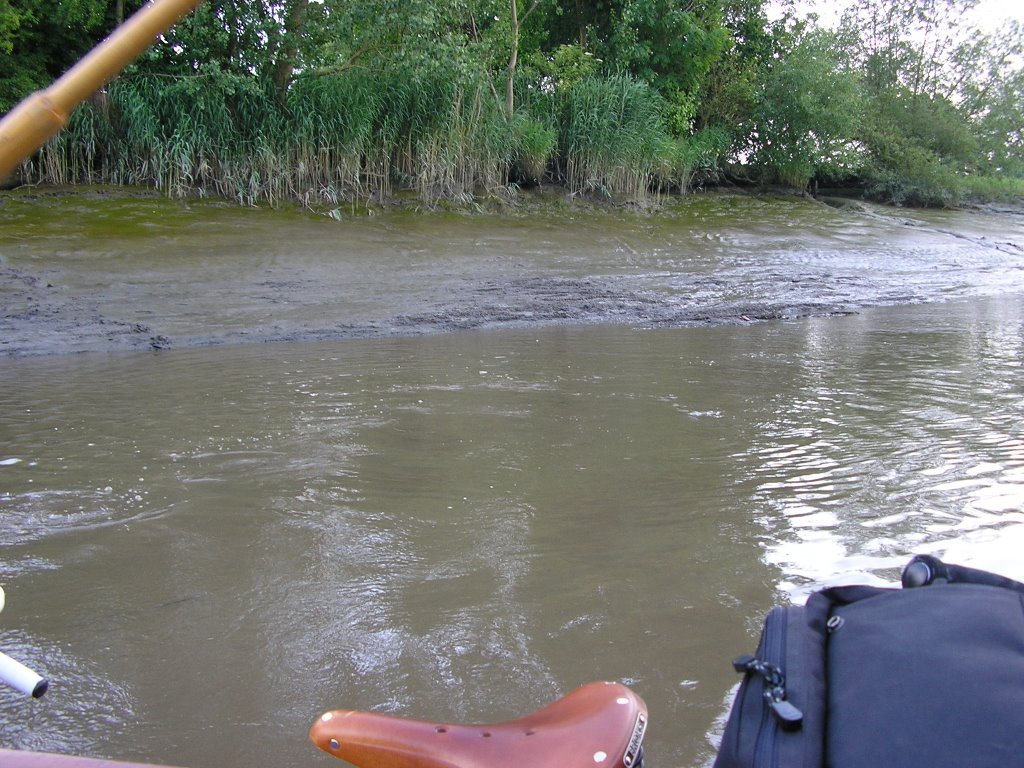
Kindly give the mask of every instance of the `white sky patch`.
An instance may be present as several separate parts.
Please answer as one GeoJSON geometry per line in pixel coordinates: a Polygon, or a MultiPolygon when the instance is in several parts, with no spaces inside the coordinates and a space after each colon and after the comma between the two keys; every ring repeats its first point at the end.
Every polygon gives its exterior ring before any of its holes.
{"type": "MultiPolygon", "coordinates": [[[[965,21],[987,32],[995,32],[1006,22],[1014,18],[1024,24],[1024,3],[1009,3],[1005,0],[980,0],[977,6],[964,16],[965,21]]],[[[843,11],[853,3],[844,0],[839,2],[832,0],[797,0],[795,7],[798,14],[814,13],[818,15],[821,26],[836,27],[843,11]]],[[[781,9],[773,3],[773,7],[776,13],[770,15],[776,18],[781,16],[781,9]]]]}

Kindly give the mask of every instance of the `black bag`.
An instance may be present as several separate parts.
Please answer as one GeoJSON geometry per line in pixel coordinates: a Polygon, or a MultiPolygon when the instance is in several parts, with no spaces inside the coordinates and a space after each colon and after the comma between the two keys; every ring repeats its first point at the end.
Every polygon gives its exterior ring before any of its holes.
{"type": "Polygon", "coordinates": [[[984,571],[945,564],[931,556],[917,556],[903,572],[903,590],[858,586],[829,588],[811,595],[805,606],[775,607],[767,616],[756,655],[737,658],[733,664],[744,676],[728,720],[714,768],[1005,768],[1024,765],[1024,585],[984,571]]]}

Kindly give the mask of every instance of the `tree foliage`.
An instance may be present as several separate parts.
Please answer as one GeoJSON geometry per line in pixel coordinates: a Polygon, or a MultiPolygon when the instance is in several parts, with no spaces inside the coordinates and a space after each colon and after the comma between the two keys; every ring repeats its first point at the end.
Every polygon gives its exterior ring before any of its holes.
{"type": "MultiPolygon", "coordinates": [[[[116,23],[116,6],[105,0],[0,0],[0,111],[6,111],[29,93],[47,85],[66,71],[99,40],[111,31],[116,23]]],[[[130,3],[130,10],[138,8],[141,2],[130,3]]]]}
{"type": "Polygon", "coordinates": [[[843,19],[844,56],[859,66],[864,84],[864,119],[856,136],[865,148],[863,175],[869,189],[889,200],[922,204],[947,204],[957,202],[959,179],[978,172],[1020,172],[1019,127],[1015,135],[1010,123],[1021,100],[1022,39],[1018,24],[994,37],[960,21],[978,0],[859,0],[843,19]]]}
{"type": "MultiPolygon", "coordinates": [[[[120,83],[146,84],[146,102],[184,111],[181,119],[140,122],[128,135],[124,115],[103,107],[76,119],[96,148],[99,135],[110,138],[103,152],[128,155],[143,145],[140,125],[166,136],[153,146],[168,147],[189,130],[207,155],[233,144],[224,129],[253,109],[264,121],[244,146],[269,148],[267,137],[296,119],[311,120],[317,109],[335,109],[316,118],[323,125],[352,122],[343,111],[370,108],[380,119],[375,148],[360,143],[363,168],[386,156],[388,183],[414,183],[423,172],[393,154],[401,143],[388,130],[402,131],[407,158],[441,151],[403,117],[412,107],[452,118],[444,133],[451,145],[505,166],[485,171],[487,186],[555,180],[579,189],[637,193],[640,187],[681,189],[716,177],[722,168],[746,167],[746,177],[802,188],[817,181],[854,184],[886,200],[935,204],[956,202],[960,178],[980,174],[1024,177],[1024,35],[1018,24],[985,34],[960,21],[977,0],[856,0],[835,31],[789,12],[772,19],[765,0],[208,0],[123,74],[120,83]],[[389,101],[384,92],[398,82],[406,83],[415,101],[389,101]],[[460,144],[455,129],[475,139],[460,144]],[[380,94],[366,86],[380,81],[380,94]]],[[[83,0],[0,0],[0,111],[58,76],[143,0],[83,0]]],[[[325,157],[343,149],[325,145],[342,135],[334,131],[292,134],[291,141],[326,143],[316,151],[325,157]]],[[[286,166],[309,149],[286,146],[287,130],[273,151],[286,166]]],[[[114,164],[64,140],[62,152],[79,151],[81,163],[114,164]]],[[[227,160],[210,156],[196,168],[227,167],[227,160]]]]}
{"type": "Polygon", "coordinates": [[[861,82],[858,73],[845,65],[834,33],[818,29],[805,30],[801,27],[794,34],[794,41],[785,57],[772,60],[757,92],[749,143],[750,159],[763,178],[803,189],[817,175],[842,175],[851,173],[856,162],[856,154],[850,138],[857,135],[863,108],[861,82]]]}

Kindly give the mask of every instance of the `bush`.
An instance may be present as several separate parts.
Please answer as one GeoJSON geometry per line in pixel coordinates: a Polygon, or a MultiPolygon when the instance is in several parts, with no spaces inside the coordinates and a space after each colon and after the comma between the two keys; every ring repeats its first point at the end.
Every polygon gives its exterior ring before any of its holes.
{"type": "Polygon", "coordinates": [[[556,129],[528,116],[517,114],[512,123],[515,142],[515,156],[512,175],[514,179],[522,183],[540,183],[555,152],[558,135],[556,129]]]}
{"type": "Polygon", "coordinates": [[[727,152],[733,141],[732,134],[722,126],[712,126],[694,134],[670,141],[661,154],[662,164],[657,170],[659,187],[663,189],[685,192],[707,181],[715,178],[721,157],[727,152]]]}

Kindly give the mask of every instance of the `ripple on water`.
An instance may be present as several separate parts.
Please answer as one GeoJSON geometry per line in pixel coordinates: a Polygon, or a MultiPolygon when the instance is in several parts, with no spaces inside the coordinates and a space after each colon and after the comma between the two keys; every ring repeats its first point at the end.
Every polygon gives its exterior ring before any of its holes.
{"type": "Polygon", "coordinates": [[[4,724],[0,739],[0,746],[13,749],[86,756],[95,755],[113,734],[122,731],[137,721],[138,713],[129,685],[105,677],[100,664],[77,656],[70,650],[17,630],[0,629],[0,649],[51,681],[49,689],[41,699],[5,694],[0,697],[0,721],[4,724]]]}
{"type": "Polygon", "coordinates": [[[783,400],[764,426],[764,443],[755,453],[756,498],[764,510],[760,519],[766,530],[766,562],[781,570],[780,590],[796,602],[821,585],[855,581],[879,584],[893,583],[911,553],[924,551],[1024,579],[1024,567],[1014,553],[1024,529],[1024,449],[1020,435],[1024,412],[1018,375],[1021,338],[997,317],[954,328],[936,311],[935,327],[905,331],[876,327],[872,333],[838,337],[839,349],[832,351],[833,369],[805,371],[817,385],[808,397],[783,400]],[[985,350],[979,360],[964,352],[971,348],[985,350]],[[813,420],[799,413],[820,415],[813,420]]]}
{"type": "Polygon", "coordinates": [[[0,546],[12,546],[26,544],[59,534],[114,525],[125,525],[139,521],[157,518],[166,513],[168,507],[151,505],[147,499],[149,491],[142,487],[129,487],[117,492],[111,485],[102,488],[84,489],[54,489],[1,494],[0,501],[3,506],[4,524],[0,531],[0,546]]]}
{"type": "MultiPolygon", "coordinates": [[[[911,552],[924,551],[1013,574],[1024,537],[1020,304],[1008,301],[869,312],[858,317],[688,331],[596,327],[462,334],[423,339],[161,353],[119,360],[82,358],[1,368],[0,376],[16,406],[0,415],[5,457],[24,460],[1,468],[5,537],[11,519],[24,546],[5,546],[0,566],[39,607],[29,635],[0,637],[20,650],[31,645],[83,688],[75,705],[94,709],[94,736],[125,757],[142,750],[171,762],[303,764],[309,717],[322,709],[356,706],[459,719],[515,716],[594,676],[637,681],[665,727],[652,732],[650,756],[662,764],[693,765],[732,678],[727,659],[747,646],[768,604],[836,580],[890,584],[911,552]],[[110,701],[120,702],[138,721],[126,724],[110,701]],[[99,668],[77,658],[91,644],[99,668]],[[123,494],[142,489],[144,508],[123,494]],[[131,520],[131,536],[115,526],[131,520]]],[[[62,750],[68,715],[36,730],[5,708],[21,745],[62,750]]]]}

